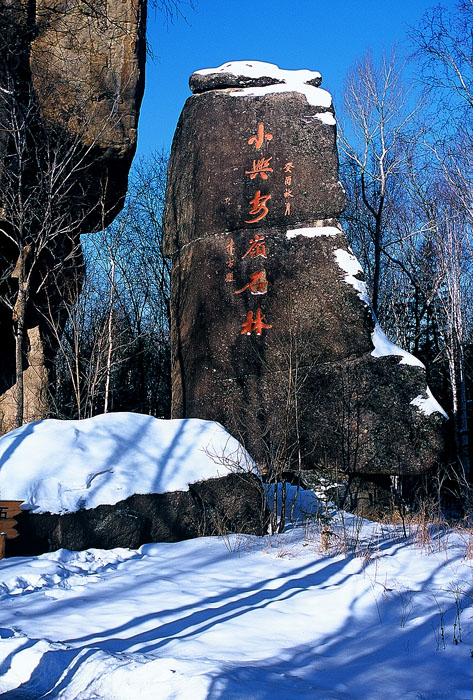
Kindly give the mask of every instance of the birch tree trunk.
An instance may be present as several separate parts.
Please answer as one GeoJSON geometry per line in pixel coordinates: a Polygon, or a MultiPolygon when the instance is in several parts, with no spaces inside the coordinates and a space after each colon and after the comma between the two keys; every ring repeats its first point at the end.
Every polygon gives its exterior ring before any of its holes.
{"type": "Polygon", "coordinates": [[[109,407],[110,383],[112,363],[113,345],[113,306],[115,291],[115,260],[111,251],[110,252],[110,283],[109,308],[107,328],[107,349],[106,372],[104,403],[104,413],[108,413],[109,407]]]}

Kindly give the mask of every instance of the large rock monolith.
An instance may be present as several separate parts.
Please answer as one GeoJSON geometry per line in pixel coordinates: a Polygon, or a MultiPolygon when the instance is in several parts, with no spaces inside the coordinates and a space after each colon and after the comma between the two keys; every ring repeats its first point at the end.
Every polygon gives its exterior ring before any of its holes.
{"type": "Polygon", "coordinates": [[[428,390],[423,364],[390,342],[373,319],[359,265],[349,248],[337,218],[345,207],[345,194],[339,181],[335,115],[330,94],[319,87],[322,78],[318,72],[281,70],[269,64],[238,62],[194,73],[189,82],[194,94],[187,100],[177,127],[170,160],[164,221],[166,253],[172,258],[172,416],[216,419],[243,442],[263,468],[312,469],[329,467],[350,474],[417,474],[431,467],[439,457],[444,412],[428,390]]]}

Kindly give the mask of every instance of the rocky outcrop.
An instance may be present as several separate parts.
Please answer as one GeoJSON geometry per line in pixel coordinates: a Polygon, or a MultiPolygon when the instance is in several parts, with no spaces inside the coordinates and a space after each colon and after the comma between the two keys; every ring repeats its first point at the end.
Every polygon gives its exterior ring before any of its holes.
{"type": "Polygon", "coordinates": [[[108,549],[116,547],[136,548],[143,544],[151,542],[173,542],[200,536],[223,535],[233,532],[262,535],[267,531],[268,513],[260,480],[253,473],[232,474],[191,484],[188,491],[179,491],[161,494],[134,495],[114,505],[104,505],[61,515],[48,513],[36,514],[26,511],[17,516],[18,537],[8,542],[7,556],[29,556],[59,549],[81,550],[93,547],[108,549]]]}
{"type": "MultiPolygon", "coordinates": [[[[137,123],[144,81],[146,0],[99,2],[44,0],[2,0],[2,13],[0,21],[0,250],[1,254],[0,325],[3,340],[0,355],[0,431],[4,432],[12,427],[11,407],[15,402],[15,389],[6,396],[2,396],[15,383],[15,347],[13,338],[18,331],[18,309],[24,322],[23,363],[26,372],[31,366],[27,357],[32,350],[27,337],[32,333],[39,340],[33,352],[42,371],[34,373],[36,383],[43,382],[43,386],[30,388],[29,374],[25,374],[25,392],[45,394],[48,366],[57,346],[56,331],[61,329],[69,306],[74,303],[80,289],[82,262],[79,236],[108,224],[120,210],[126,193],[128,172],[136,147],[137,123]],[[42,348],[43,360],[38,359],[39,344],[42,348]]],[[[43,405],[32,406],[32,414],[45,415],[43,405]]]]}
{"type": "Polygon", "coordinates": [[[423,472],[435,463],[442,447],[443,411],[430,394],[421,362],[390,343],[372,317],[360,266],[349,249],[337,218],[345,207],[345,195],[339,181],[335,117],[330,94],[319,88],[320,74],[308,71],[282,71],[268,64],[238,62],[194,73],[190,81],[195,94],[187,100],[177,127],[170,160],[164,224],[166,252],[172,259],[173,417],[200,417],[219,421],[244,444],[263,469],[278,462],[306,469],[331,468],[354,474],[399,474],[423,472]]]}

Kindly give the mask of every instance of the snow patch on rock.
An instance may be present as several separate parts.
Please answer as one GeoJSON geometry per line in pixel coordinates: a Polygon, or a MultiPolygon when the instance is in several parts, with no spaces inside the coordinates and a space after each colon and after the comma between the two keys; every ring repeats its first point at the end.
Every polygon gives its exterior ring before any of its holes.
{"type": "Polygon", "coordinates": [[[333,126],[336,125],[336,120],[334,116],[331,112],[324,112],[316,114],[315,113],[314,117],[323,123],[327,125],[333,126]]]}
{"type": "Polygon", "coordinates": [[[374,357],[397,356],[401,357],[400,364],[405,364],[413,366],[417,366],[425,369],[425,365],[417,358],[407,351],[401,348],[390,341],[377,322],[372,337],[372,341],[375,349],[371,353],[374,357]]]}
{"type": "Polygon", "coordinates": [[[427,396],[421,395],[414,398],[410,403],[418,408],[422,412],[426,415],[431,415],[432,413],[439,412],[446,418],[449,419],[447,414],[435,398],[432,393],[429,387],[427,387],[426,392],[427,396]]]}
{"type": "Polygon", "coordinates": [[[368,294],[366,284],[363,280],[359,279],[355,276],[363,272],[361,265],[355,256],[347,250],[341,249],[336,249],[334,252],[335,259],[339,267],[346,273],[344,281],[354,287],[357,292],[360,299],[370,306],[370,303],[368,294]]]}
{"type": "Polygon", "coordinates": [[[330,108],[332,105],[332,98],[330,93],[323,89],[311,86],[302,83],[292,82],[294,83],[278,84],[261,87],[238,88],[231,90],[228,94],[233,97],[253,97],[264,96],[270,94],[281,94],[289,92],[296,92],[304,95],[308,103],[313,106],[330,108]]]}
{"type": "Polygon", "coordinates": [[[315,227],[310,227],[294,229],[287,230],[286,236],[289,240],[298,236],[302,236],[310,238],[326,236],[329,237],[334,237],[341,234],[341,230],[334,226],[313,226],[315,227]]]}

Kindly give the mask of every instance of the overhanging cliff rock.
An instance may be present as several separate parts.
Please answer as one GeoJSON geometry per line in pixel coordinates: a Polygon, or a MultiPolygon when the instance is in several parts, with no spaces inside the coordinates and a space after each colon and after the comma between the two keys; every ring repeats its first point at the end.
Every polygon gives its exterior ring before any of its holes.
{"type": "Polygon", "coordinates": [[[146,0],[98,2],[43,0],[2,0],[0,70],[0,249],[1,256],[0,323],[2,342],[0,358],[0,432],[13,428],[18,395],[14,385],[22,362],[24,371],[24,420],[34,420],[48,415],[47,395],[48,367],[57,347],[56,334],[61,332],[68,308],[74,303],[81,286],[82,270],[80,235],[107,225],[121,209],[126,192],[129,168],[136,148],[137,123],[144,83],[146,0]]]}
{"type": "Polygon", "coordinates": [[[428,389],[423,363],[389,341],[373,318],[360,266],[350,249],[337,218],[345,207],[345,194],[339,181],[335,115],[330,94],[320,88],[321,74],[310,71],[283,71],[272,65],[248,61],[195,72],[189,82],[195,94],[187,100],[177,127],[170,160],[164,221],[166,253],[172,258],[172,345],[173,417],[198,417],[217,420],[242,441],[263,468],[279,462],[296,469],[334,468],[349,474],[418,474],[430,468],[439,458],[445,414],[428,389]]]}

